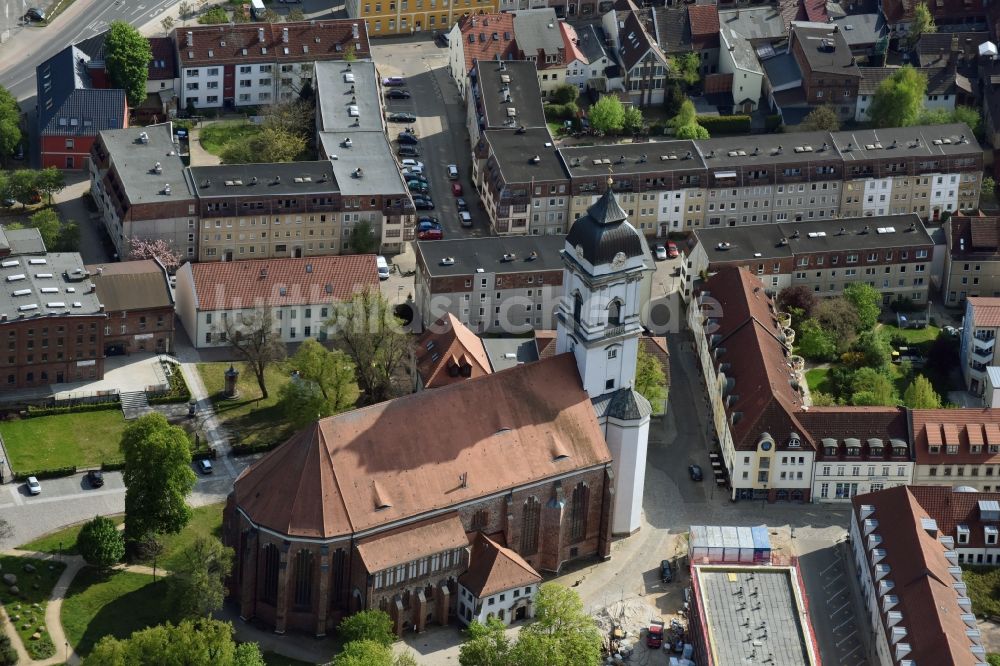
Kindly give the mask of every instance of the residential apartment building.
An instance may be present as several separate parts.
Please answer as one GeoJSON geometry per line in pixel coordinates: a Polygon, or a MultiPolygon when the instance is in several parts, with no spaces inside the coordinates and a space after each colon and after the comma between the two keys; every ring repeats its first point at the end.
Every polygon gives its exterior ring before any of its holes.
{"type": "Polygon", "coordinates": [[[0,228],[0,277],[6,288],[0,294],[0,338],[5,346],[5,352],[0,358],[0,388],[7,390],[43,388],[53,384],[102,379],[104,366],[104,329],[108,316],[78,253],[47,253],[40,234],[36,229],[6,230],[0,228]]]}
{"type": "Polygon", "coordinates": [[[172,123],[115,130],[102,131],[91,149],[88,162],[91,194],[98,209],[101,220],[119,258],[129,258],[131,238],[165,241],[182,259],[191,260],[198,258],[198,204],[195,190],[191,188],[172,130],[172,123]]]}
{"type": "Polygon", "coordinates": [[[377,290],[379,284],[374,254],[299,258],[263,259],[229,262],[186,263],[178,270],[175,292],[177,314],[194,346],[198,348],[227,346],[227,323],[238,329],[243,323],[243,316],[254,311],[269,311],[283,342],[290,343],[310,338],[325,340],[329,331],[327,322],[331,316],[333,303],[351,300],[355,293],[368,289],[377,290]]]}
{"type": "Polygon", "coordinates": [[[612,52],[616,57],[621,68],[621,88],[635,106],[651,106],[663,104],[665,94],[667,65],[666,56],[660,48],[657,39],[655,12],[650,8],[639,9],[631,0],[625,0],[616,4],[615,8],[602,16],[602,27],[611,44],[612,52]]]}
{"type": "Polygon", "coordinates": [[[319,61],[342,60],[349,54],[358,59],[370,58],[370,47],[364,22],[329,19],[278,24],[255,23],[181,27],[174,30],[180,79],[179,108],[227,108],[265,105],[294,98],[306,83],[313,81],[314,64],[319,61]]]}
{"type": "Polygon", "coordinates": [[[565,235],[542,235],[522,237],[495,237],[417,242],[417,271],[415,289],[415,304],[424,326],[429,326],[448,313],[476,333],[523,333],[536,329],[554,329],[554,311],[563,295],[563,265],[561,254],[565,244],[565,235]]]}
{"type": "Polygon", "coordinates": [[[576,86],[581,93],[589,89],[604,90],[608,88],[609,69],[614,63],[603,42],[602,38],[593,24],[582,26],[577,30],[568,23],[563,22],[559,24],[562,30],[567,61],[565,83],[576,86]]]}
{"type": "Polygon", "coordinates": [[[942,293],[945,304],[953,307],[958,306],[968,297],[1000,297],[1000,217],[979,215],[975,216],[955,215],[943,226],[947,242],[942,293]]]}
{"type": "Polygon", "coordinates": [[[373,37],[409,35],[426,31],[446,31],[463,16],[479,14],[495,14],[499,9],[497,0],[346,0],[345,11],[350,20],[363,22],[369,35],[373,37]]]}
{"type": "Polygon", "coordinates": [[[763,225],[700,229],[694,231],[694,243],[688,253],[690,264],[689,275],[714,274],[728,267],[744,267],[759,278],[767,290],[776,294],[786,287],[805,285],[822,297],[839,295],[848,284],[861,282],[876,288],[882,295],[884,306],[898,299],[909,299],[918,304],[928,303],[934,243],[916,214],[896,216],[775,223],[763,225]]]}
{"type": "Polygon", "coordinates": [[[150,353],[165,354],[174,352],[174,299],[167,281],[167,271],[157,260],[144,260],[117,262],[87,266],[86,270],[107,316],[104,326],[104,356],[150,353]]]}
{"type": "MultiPolygon", "coordinates": [[[[475,60],[468,80],[470,93],[466,100],[466,113],[471,145],[475,148],[480,141],[483,131],[489,129],[544,129],[547,137],[547,127],[543,109],[540,99],[541,93],[534,64],[524,60],[502,61],[475,60]]],[[[473,164],[474,182],[478,182],[477,173],[482,164],[473,164]]]]}
{"type": "Polygon", "coordinates": [[[566,83],[566,68],[568,57],[564,42],[566,34],[562,21],[558,20],[554,9],[549,8],[516,11],[513,20],[516,57],[534,64],[542,99],[548,98],[556,88],[566,83]]]}
{"type": "Polygon", "coordinates": [[[950,484],[956,486],[965,486],[986,492],[1000,490],[1000,411],[992,409],[939,409],[935,410],[911,410],[911,420],[916,464],[913,481],[914,485],[950,484]]]}
{"type": "Polygon", "coordinates": [[[996,344],[997,334],[1000,330],[1000,297],[968,297],[965,302],[965,312],[961,337],[960,354],[963,381],[967,390],[975,395],[984,397],[988,382],[988,367],[1000,365],[1000,360],[997,356],[996,344]]]}
{"type": "Polygon", "coordinates": [[[485,15],[473,14],[463,16],[455,22],[448,34],[449,68],[452,79],[458,88],[461,98],[465,101],[470,79],[476,79],[475,66],[477,60],[483,61],[506,60],[513,59],[516,52],[516,46],[514,40],[514,14],[506,12],[485,15]]]}
{"type": "Polygon", "coordinates": [[[820,24],[804,22],[794,22],[790,32],[788,51],[793,55],[801,75],[802,91],[808,106],[829,105],[841,119],[855,118],[861,74],[851,50],[838,24],[820,24]]]}
{"type": "MultiPolygon", "coordinates": [[[[953,498],[946,493],[951,489],[898,487],[856,497],[852,504],[849,544],[858,576],[867,623],[874,631],[872,663],[882,666],[937,663],[958,666],[986,666],[986,652],[962,575],[954,540],[934,517],[936,506],[953,498]]],[[[970,495],[973,502],[980,495],[970,495]]]]}

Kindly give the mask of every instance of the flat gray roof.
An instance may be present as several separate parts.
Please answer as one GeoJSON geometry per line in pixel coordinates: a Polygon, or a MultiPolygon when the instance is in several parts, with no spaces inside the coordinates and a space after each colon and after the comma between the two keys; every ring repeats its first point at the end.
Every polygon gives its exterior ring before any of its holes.
{"type": "Polygon", "coordinates": [[[730,665],[765,662],[771,666],[810,666],[816,663],[807,646],[810,642],[807,613],[800,609],[793,582],[794,570],[783,567],[704,566],[695,567],[709,650],[714,654],[714,663],[730,665]]]}
{"type": "Polygon", "coordinates": [[[818,220],[696,229],[693,233],[703,246],[710,262],[757,261],[793,256],[797,254],[847,251],[852,250],[861,251],[897,247],[922,245],[933,246],[933,242],[916,213],[904,215],[818,220]],[[727,242],[728,247],[719,245],[727,242]],[[787,242],[781,245],[781,239],[787,242]]]}
{"type": "Polygon", "coordinates": [[[559,149],[567,170],[573,177],[606,176],[610,173],[635,173],[671,171],[704,170],[706,165],[694,142],[689,140],[668,141],[602,146],[568,147],[559,149]]]}
{"type": "Polygon", "coordinates": [[[101,304],[86,271],[82,258],[79,253],[51,253],[44,255],[9,256],[0,260],[0,317],[8,321],[56,315],[64,316],[79,315],[89,315],[100,312],[101,304]]]}
{"type": "Polygon", "coordinates": [[[321,126],[316,131],[383,131],[383,114],[378,76],[374,63],[365,61],[346,62],[340,61],[315,62],[315,89],[321,126]]]}
{"type": "Polygon", "coordinates": [[[788,53],[782,53],[774,57],[763,60],[762,65],[766,73],[771,86],[775,89],[802,79],[802,75],[799,67],[792,54],[788,53]]]}
{"type": "Polygon", "coordinates": [[[566,174],[547,128],[537,128],[521,131],[510,129],[496,129],[484,131],[484,136],[491,146],[506,182],[511,183],[524,183],[533,180],[557,180],[565,178],[566,174]]]}
{"type": "Polygon", "coordinates": [[[475,60],[485,124],[487,128],[521,127],[534,128],[546,126],[535,64],[528,61],[505,61],[475,60]]]}
{"type": "Polygon", "coordinates": [[[876,13],[855,14],[833,18],[832,23],[839,26],[848,44],[852,46],[859,45],[873,44],[879,39],[884,28],[884,24],[880,14],[876,13]]]}
{"type": "Polygon", "coordinates": [[[466,275],[475,275],[480,268],[485,273],[517,273],[522,272],[560,270],[564,267],[560,253],[565,247],[565,235],[532,235],[524,236],[489,237],[416,242],[417,251],[423,258],[428,271],[432,277],[466,275]],[[453,263],[442,264],[445,258],[451,259],[453,263]],[[505,260],[505,255],[514,255],[510,260],[505,260]],[[535,258],[531,258],[534,251],[535,258]]]}
{"type": "Polygon", "coordinates": [[[200,198],[221,196],[263,196],[332,193],[338,193],[338,184],[333,174],[329,160],[283,163],[264,163],[189,167],[189,173],[200,198]]]}
{"type": "Polygon", "coordinates": [[[184,175],[184,165],[173,141],[172,124],[168,122],[151,126],[101,131],[101,137],[108,151],[110,160],[125,191],[125,199],[132,204],[180,201],[193,198],[184,175]],[[145,133],[148,142],[143,142],[139,137],[145,133]],[[160,164],[160,173],[156,172],[156,164],[160,164]],[[170,193],[166,194],[166,186],[170,184],[170,193]]]}
{"type": "Polygon", "coordinates": [[[787,34],[784,20],[779,10],[775,7],[743,8],[718,11],[720,28],[727,28],[748,39],[773,39],[781,37],[787,34]]]}
{"type": "Polygon", "coordinates": [[[40,231],[34,228],[10,229],[0,226],[0,249],[6,249],[10,255],[38,254],[44,254],[46,250],[40,231]]]}
{"type": "Polygon", "coordinates": [[[403,182],[390,145],[385,135],[380,132],[354,132],[350,133],[320,132],[319,136],[324,152],[331,157],[330,164],[341,193],[345,196],[373,194],[389,195],[394,194],[405,194],[407,190],[403,182]],[[349,148],[346,140],[349,136],[350,140],[349,148]],[[360,167],[361,173],[356,172],[360,167]]]}
{"type": "Polygon", "coordinates": [[[970,128],[964,124],[879,129],[875,130],[842,131],[832,133],[833,140],[845,160],[871,159],[876,158],[887,159],[893,157],[948,156],[967,155],[971,157],[981,154],[982,150],[970,128]]]}
{"type": "Polygon", "coordinates": [[[534,338],[518,338],[506,337],[504,338],[482,338],[482,342],[494,372],[510,368],[525,363],[538,361],[537,349],[534,338]]]}
{"type": "Polygon", "coordinates": [[[822,160],[840,160],[840,155],[834,147],[829,132],[797,132],[791,133],[723,137],[697,141],[709,169],[750,165],[786,164],[794,160],[798,154],[812,163],[822,160]]]}

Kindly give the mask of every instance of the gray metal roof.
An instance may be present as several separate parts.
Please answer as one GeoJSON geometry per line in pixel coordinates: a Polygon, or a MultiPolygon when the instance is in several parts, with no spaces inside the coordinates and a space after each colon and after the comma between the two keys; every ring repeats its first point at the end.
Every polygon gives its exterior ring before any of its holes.
{"type": "Polygon", "coordinates": [[[851,75],[860,76],[858,68],[849,46],[843,34],[836,25],[808,23],[794,23],[792,29],[793,38],[801,44],[803,53],[812,72],[824,72],[847,76],[851,75]]]}
{"type": "Polygon", "coordinates": [[[758,8],[744,8],[729,10],[719,10],[719,16],[720,28],[729,28],[734,32],[748,39],[776,39],[787,35],[785,23],[779,11],[774,7],[762,7],[758,8]]]}
{"type": "Polygon", "coordinates": [[[547,127],[543,109],[535,64],[529,61],[485,61],[475,60],[478,80],[478,92],[480,96],[486,128],[523,127],[532,128],[547,127]]]}
{"type": "Polygon", "coordinates": [[[86,68],[90,56],[73,46],[69,46],[36,67],[36,82],[39,116],[39,132],[44,135],[75,136],[94,136],[102,130],[119,128],[124,125],[125,93],[118,89],[93,89],[86,68]]]}
{"type": "Polygon", "coordinates": [[[778,223],[696,229],[693,234],[706,253],[710,263],[739,261],[760,262],[807,253],[837,252],[855,250],[860,251],[894,247],[933,246],[933,242],[916,213],[903,215],[778,223]]]}
{"type": "Polygon", "coordinates": [[[35,256],[27,255],[5,257],[0,264],[0,319],[10,320],[37,318],[53,315],[89,315],[101,312],[101,304],[85,269],[81,256],[77,253],[50,253],[46,255],[35,256]]]}
{"type": "MultiPolygon", "coordinates": [[[[518,49],[529,55],[535,56],[541,52],[547,55],[556,55],[564,46],[554,8],[538,8],[540,9],[520,10],[514,12],[514,36],[518,49]]],[[[539,63],[544,66],[544,61],[539,63]]]]}
{"type": "Polygon", "coordinates": [[[188,171],[199,198],[231,196],[264,196],[333,193],[339,192],[338,183],[333,176],[330,160],[284,163],[224,165],[196,167],[190,167],[188,171]]]}
{"type": "Polygon", "coordinates": [[[314,80],[320,125],[316,131],[383,131],[383,113],[378,76],[374,63],[365,61],[346,62],[340,61],[315,62],[314,80]]]}
{"type": "Polygon", "coordinates": [[[834,18],[832,23],[838,26],[843,34],[847,43],[851,46],[874,44],[887,29],[880,13],[869,13],[867,14],[855,14],[834,18]]]}
{"type": "Polygon", "coordinates": [[[44,254],[46,250],[40,231],[34,228],[14,229],[6,229],[0,225],[0,249],[7,250],[9,255],[44,254]]]}
{"type": "Polygon", "coordinates": [[[831,133],[834,144],[842,155],[844,160],[854,160],[892,157],[947,156],[967,155],[972,157],[981,153],[982,149],[971,130],[966,124],[955,124],[870,130],[843,131],[831,133]]]}
{"type": "Polygon", "coordinates": [[[795,132],[797,133],[723,137],[697,141],[708,169],[749,165],[786,164],[794,159],[795,154],[800,154],[811,163],[828,160],[840,160],[839,155],[828,132],[795,132]]]}
{"type": "Polygon", "coordinates": [[[673,171],[704,170],[706,165],[695,143],[689,140],[677,140],[628,144],[619,144],[608,146],[564,147],[559,150],[567,171],[574,177],[582,177],[614,174],[660,172],[667,170],[673,171]]]}
{"type": "Polygon", "coordinates": [[[386,195],[398,194],[405,195],[407,190],[401,176],[390,145],[385,135],[380,132],[320,132],[319,136],[324,153],[329,156],[336,183],[344,196],[375,194],[386,195]]]}
{"type": "Polygon", "coordinates": [[[988,366],[986,369],[990,384],[995,388],[1000,388],[1000,367],[996,366],[988,366]]]}
{"type": "Polygon", "coordinates": [[[143,127],[103,131],[100,135],[125,193],[125,198],[130,204],[175,201],[194,198],[184,174],[184,165],[173,141],[171,122],[143,127]],[[148,138],[145,143],[139,138],[143,134],[148,138]],[[170,185],[170,193],[166,192],[166,185],[170,185]],[[158,163],[160,172],[155,169],[158,163]]]}
{"type": "Polygon", "coordinates": [[[593,24],[588,24],[577,29],[578,41],[577,46],[587,59],[588,63],[593,63],[604,57],[608,57],[608,53],[605,47],[604,42],[603,31],[599,31],[597,26],[593,24]]]}
{"type": "Polygon", "coordinates": [[[628,258],[646,255],[648,250],[641,233],[628,221],[626,213],[618,203],[612,189],[608,188],[602,196],[588,208],[587,213],[573,222],[566,239],[567,244],[577,249],[591,265],[610,263],[618,253],[622,253],[628,258]]]}
{"type": "Polygon", "coordinates": [[[783,53],[771,58],[763,60],[762,64],[772,88],[777,88],[802,80],[802,75],[797,62],[792,54],[788,53],[783,53]]]}
{"type": "Polygon", "coordinates": [[[487,354],[491,366],[494,372],[510,368],[523,363],[538,361],[537,349],[534,338],[512,338],[508,337],[500,338],[491,338],[482,338],[483,346],[487,354]]]}
{"type": "Polygon", "coordinates": [[[734,61],[739,68],[750,72],[762,73],[763,71],[755,50],[748,38],[734,31],[724,24],[720,31],[720,36],[722,40],[721,48],[728,48],[734,61]]]}
{"type": "Polygon", "coordinates": [[[494,156],[507,183],[527,183],[533,180],[559,180],[567,177],[547,129],[548,128],[535,128],[521,132],[509,129],[496,129],[488,130],[483,133],[484,138],[491,145],[494,156]]]}
{"type": "Polygon", "coordinates": [[[564,266],[560,253],[564,249],[566,237],[561,235],[531,235],[519,236],[468,238],[434,241],[420,241],[416,243],[417,252],[422,256],[429,274],[433,277],[445,276],[474,275],[479,271],[497,274],[561,270],[564,266]],[[454,261],[442,263],[446,258],[454,261]]]}

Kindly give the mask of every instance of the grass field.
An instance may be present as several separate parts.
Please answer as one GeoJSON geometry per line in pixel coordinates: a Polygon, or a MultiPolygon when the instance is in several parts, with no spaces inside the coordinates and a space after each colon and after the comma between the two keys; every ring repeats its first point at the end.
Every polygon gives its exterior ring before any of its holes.
{"type": "Polygon", "coordinates": [[[810,391],[818,391],[826,393],[830,393],[830,389],[827,380],[827,375],[829,372],[829,368],[817,368],[806,371],[806,378],[810,391]]]}
{"type": "Polygon", "coordinates": [[[201,126],[199,133],[199,140],[204,150],[219,157],[226,145],[233,141],[244,141],[258,134],[262,130],[259,126],[244,120],[235,120],[233,121],[221,121],[201,126]]]}
{"type": "Polygon", "coordinates": [[[265,373],[269,397],[265,400],[252,374],[242,369],[238,381],[239,397],[232,400],[223,399],[224,373],[230,363],[199,363],[197,367],[210,398],[220,419],[228,428],[235,443],[256,444],[281,442],[291,434],[292,429],[286,421],[278,402],[279,389],[288,381],[289,376],[281,367],[273,366],[265,373]]]}
{"type": "MultiPolygon", "coordinates": [[[[78,555],[77,540],[80,531],[85,523],[82,522],[43,536],[20,547],[19,549],[53,554],[78,555]]],[[[123,524],[124,516],[119,515],[110,517],[117,524],[123,524]]]]}
{"type": "Polygon", "coordinates": [[[158,576],[155,584],[151,575],[116,570],[106,575],[91,567],[85,567],[76,576],[70,586],[63,604],[61,619],[68,640],[78,653],[86,655],[103,636],[110,635],[120,638],[125,638],[135,631],[170,620],[176,620],[165,607],[166,583],[163,577],[158,576]]]}
{"type": "Polygon", "coordinates": [[[16,471],[29,471],[74,466],[82,467],[99,466],[102,462],[118,459],[120,435],[127,424],[119,408],[95,411],[35,417],[1,423],[0,428],[12,467],[16,471]]]}
{"type": "Polygon", "coordinates": [[[23,644],[33,659],[44,659],[55,655],[55,648],[48,633],[44,628],[45,609],[54,586],[66,566],[60,562],[46,562],[29,558],[9,556],[0,556],[0,571],[17,575],[17,586],[20,591],[18,596],[12,595],[6,585],[0,585],[0,600],[12,621],[23,644]],[[30,564],[35,567],[35,572],[24,571],[25,564],[30,564]],[[42,636],[37,639],[30,638],[37,630],[42,636]]]}
{"type": "Polygon", "coordinates": [[[936,340],[940,332],[940,328],[932,326],[927,326],[923,328],[919,329],[910,328],[902,329],[890,324],[886,324],[881,327],[890,338],[896,336],[900,336],[904,338],[908,344],[917,345],[936,340]]]}

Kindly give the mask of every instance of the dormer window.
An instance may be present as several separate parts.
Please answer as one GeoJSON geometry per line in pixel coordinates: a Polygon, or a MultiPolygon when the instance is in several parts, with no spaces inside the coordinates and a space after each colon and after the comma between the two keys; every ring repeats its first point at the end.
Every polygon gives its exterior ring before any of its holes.
{"type": "Polygon", "coordinates": [[[938,445],[931,445],[928,447],[930,455],[931,454],[939,454],[940,452],[941,447],[938,445]]]}
{"type": "Polygon", "coordinates": [[[989,545],[996,545],[998,542],[998,528],[994,526],[985,526],[984,529],[986,544],[989,545]]]}
{"type": "Polygon", "coordinates": [[[970,532],[967,525],[958,525],[956,529],[957,533],[957,544],[969,544],[969,538],[970,532]]]}

